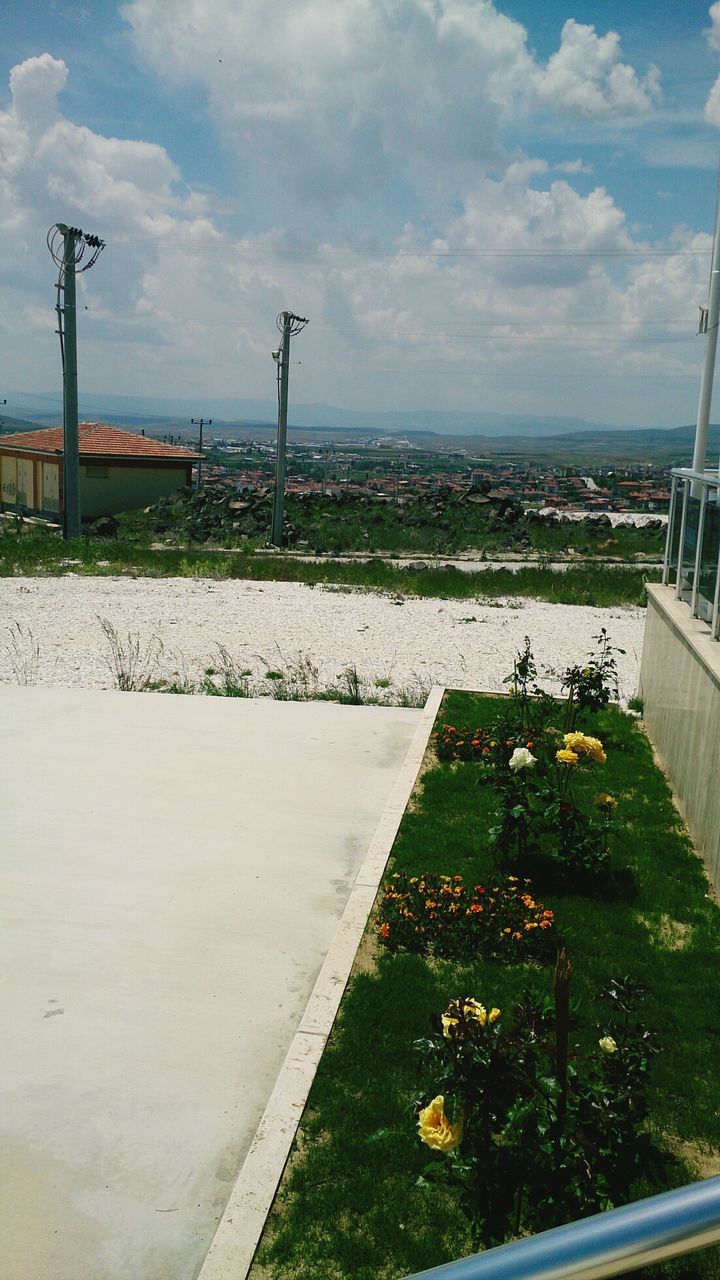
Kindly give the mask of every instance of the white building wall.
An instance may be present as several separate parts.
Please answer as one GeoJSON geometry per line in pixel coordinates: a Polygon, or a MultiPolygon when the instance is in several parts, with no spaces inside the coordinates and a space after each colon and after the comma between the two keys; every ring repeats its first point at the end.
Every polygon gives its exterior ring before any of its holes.
{"type": "Polygon", "coordinates": [[[720,756],[720,643],[711,639],[707,624],[691,617],[688,604],[675,600],[674,587],[651,584],[648,588],[648,611],[640,677],[640,691],[644,701],[644,720],[650,737],[673,789],[678,805],[698,851],[703,857],[716,890],[720,893],[720,789],[718,771],[720,756]]]}

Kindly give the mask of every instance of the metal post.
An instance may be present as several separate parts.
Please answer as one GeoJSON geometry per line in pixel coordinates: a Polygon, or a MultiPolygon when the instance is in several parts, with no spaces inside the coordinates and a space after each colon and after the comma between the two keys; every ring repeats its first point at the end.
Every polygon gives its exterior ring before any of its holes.
{"type": "Polygon", "coordinates": [[[677,477],[673,475],[671,482],[671,495],[669,507],[665,549],[664,558],[662,580],[662,585],[668,585],[670,569],[670,561],[672,550],[672,536],[674,524],[677,489],[677,477]]]}
{"type": "MultiPolygon", "coordinates": [[[[199,420],[191,419],[191,425],[199,425],[200,430],[199,435],[199,453],[202,455],[203,442],[203,429],[204,425],[212,425],[212,419],[205,420],[201,417],[199,420]]],[[[201,489],[202,465],[202,456],[198,460],[197,477],[197,489],[201,489]]]]}
{"type": "Polygon", "coordinates": [[[692,617],[696,617],[699,587],[699,580],[702,551],[707,491],[706,487],[702,485],[702,494],[698,522],[696,550],[693,583],[690,604],[692,617]]]}
{"type": "Polygon", "coordinates": [[[64,440],[63,472],[64,484],[64,534],[66,539],[80,536],[81,530],[78,419],[77,346],[76,311],[76,244],[77,228],[60,227],[64,240],[63,267],[63,322],[64,344],[63,405],[64,440]]]}
{"type": "Polygon", "coordinates": [[[683,558],[684,542],[688,502],[690,490],[689,483],[686,479],[684,483],[683,505],[678,548],[678,557],[676,577],[675,597],[679,599],[681,593],[683,558]]]}
{"type": "MultiPolygon", "coordinates": [[[[716,215],[707,314],[705,359],[701,381],[692,467],[694,471],[701,472],[705,470],[709,423],[718,335],[718,323],[720,316],[720,198],[716,203],[716,215]]],[[[692,497],[700,497],[700,487],[698,482],[693,482],[692,497]]]]}
{"type": "Polygon", "coordinates": [[[720,551],[719,549],[716,571],[715,586],[711,620],[711,635],[713,639],[717,639],[720,626],[720,551]]]}

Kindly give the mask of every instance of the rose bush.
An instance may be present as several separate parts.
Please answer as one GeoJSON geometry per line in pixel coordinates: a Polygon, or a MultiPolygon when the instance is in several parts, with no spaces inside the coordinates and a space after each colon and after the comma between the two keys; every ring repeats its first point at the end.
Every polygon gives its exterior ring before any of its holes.
{"type": "Polygon", "coordinates": [[[655,1048],[653,1037],[634,1016],[643,991],[627,979],[611,983],[602,996],[612,1009],[602,1036],[587,1048],[572,1038],[572,1008],[568,997],[571,968],[562,954],[557,962],[554,1001],[528,989],[512,1011],[490,1010],[474,996],[455,997],[432,1023],[434,1034],[415,1043],[432,1089],[442,1088],[427,1105],[420,1099],[418,1128],[421,1140],[443,1156],[425,1169],[420,1185],[434,1178],[447,1179],[457,1187],[477,1244],[489,1247],[522,1232],[534,1232],[621,1204],[628,1198],[633,1180],[651,1166],[651,1141],[644,1127],[646,1078],[655,1048]]]}

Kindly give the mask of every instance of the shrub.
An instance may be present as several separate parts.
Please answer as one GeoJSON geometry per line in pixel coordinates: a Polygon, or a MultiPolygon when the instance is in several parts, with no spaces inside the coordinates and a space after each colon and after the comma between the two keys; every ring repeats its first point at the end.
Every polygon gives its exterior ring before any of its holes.
{"type": "Polygon", "coordinates": [[[614,1206],[628,1199],[633,1181],[653,1168],[653,1147],[644,1128],[646,1076],[655,1047],[654,1038],[635,1017],[643,991],[628,979],[612,982],[602,995],[610,1010],[588,1043],[570,1042],[570,966],[561,952],[556,969],[554,1001],[528,989],[513,1010],[487,1008],[470,995],[452,999],[441,1016],[432,1018],[433,1035],[415,1043],[431,1085],[417,1105],[419,1138],[438,1154],[420,1181],[441,1178],[456,1184],[476,1242],[489,1247],[521,1232],[537,1232],[614,1206]]]}
{"type": "Polygon", "coordinates": [[[374,921],[380,941],[391,952],[402,950],[449,959],[470,960],[480,955],[516,962],[545,955],[556,946],[554,913],[532,897],[530,881],[511,876],[503,883],[467,886],[462,876],[432,875],[411,876],[397,871],[384,886],[384,895],[374,921]]]}

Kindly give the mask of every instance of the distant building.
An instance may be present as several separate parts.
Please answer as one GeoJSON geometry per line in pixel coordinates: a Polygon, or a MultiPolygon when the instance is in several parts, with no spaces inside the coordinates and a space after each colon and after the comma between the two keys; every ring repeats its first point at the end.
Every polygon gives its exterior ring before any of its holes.
{"type": "MultiPolygon", "coordinates": [[[[143,507],[192,482],[192,468],[200,455],[190,450],[99,423],[81,423],[78,428],[80,461],[80,503],[82,518],[94,518],[143,507]]],[[[63,512],[63,428],[56,427],[0,437],[0,509],[41,515],[59,520],[63,512]]]]}

